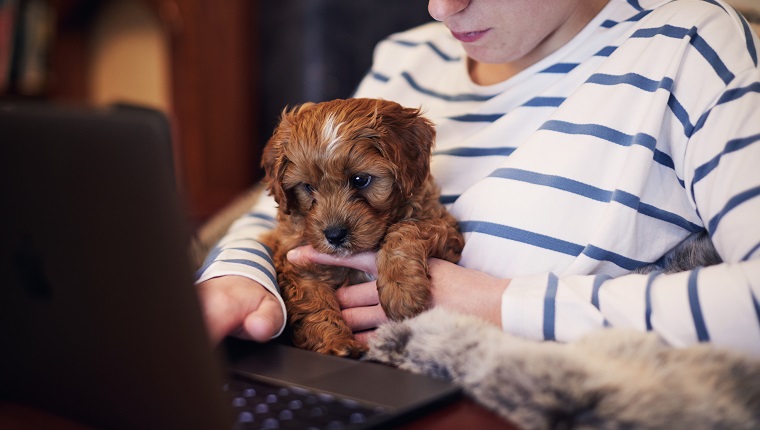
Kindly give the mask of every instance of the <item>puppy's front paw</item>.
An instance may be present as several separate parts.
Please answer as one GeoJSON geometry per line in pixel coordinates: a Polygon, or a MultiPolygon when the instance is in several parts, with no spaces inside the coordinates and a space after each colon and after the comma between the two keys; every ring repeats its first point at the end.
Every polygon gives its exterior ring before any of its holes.
{"type": "Polygon", "coordinates": [[[367,352],[368,348],[366,345],[354,339],[341,339],[339,340],[333,340],[325,342],[324,346],[320,347],[315,351],[325,354],[351,358],[360,358],[367,352]]]}
{"type": "Polygon", "coordinates": [[[403,229],[398,229],[380,250],[377,255],[377,263],[378,271],[377,286],[380,304],[388,317],[392,320],[399,321],[415,316],[428,309],[431,303],[430,280],[427,271],[425,252],[422,248],[425,244],[420,241],[409,240],[410,232],[405,238],[403,229]],[[404,239],[408,243],[403,243],[404,239]]]}
{"type": "Polygon", "coordinates": [[[429,281],[426,277],[418,279],[418,283],[410,282],[408,277],[405,282],[397,282],[388,280],[378,279],[378,286],[379,300],[383,309],[388,317],[394,321],[400,321],[417,315],[429,308],[431,297],[430,292],[428,287],[429,281]]]}

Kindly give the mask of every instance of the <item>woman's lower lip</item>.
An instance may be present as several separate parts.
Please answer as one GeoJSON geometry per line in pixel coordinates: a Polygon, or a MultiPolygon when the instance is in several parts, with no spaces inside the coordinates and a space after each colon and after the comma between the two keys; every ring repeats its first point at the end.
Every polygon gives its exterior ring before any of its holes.
{"type": "Polygon", "coordinates": [[[482,31],[464,32],[457,32],[451,31],[451,34],[458,40],[465,43],[469,43],[474,42],[478,40],[484,36],[489,30],[480,30],[482,31]]]}

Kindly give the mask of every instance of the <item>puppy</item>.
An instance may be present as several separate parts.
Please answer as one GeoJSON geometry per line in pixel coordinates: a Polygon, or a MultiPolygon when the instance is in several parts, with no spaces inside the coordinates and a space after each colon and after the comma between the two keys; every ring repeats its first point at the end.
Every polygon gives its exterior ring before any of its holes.
{"type": "Polygon", "coordinates": [[[286,252],[307,243],[320,252],[341,256],[346,256],[366,251],[377,251],[378,278],[377,282],[380,304],[390,319],[399,320],[416,315],[429,307],[431,299],[426,259],[433,257],[455,262],[459,260],[464,243],[456,221],[439,202],[439,190],[430,174],[429,164],[436,134],[432,123],[420,115],[419,109],[405,108],[394,102],[375,99],[351,99],[304,105],[283,112],[280,122],[265,148],[262,163],[268,190],[278,204],[277,227],[262,241],[272,249],[278,281],[285,301],[296,346],[328,354],[358,357],[368,349],[356,340],[343,318],[335,292],[338,287],[369,281],[367,274],[352,269],[320,265],[294,266],[287,261],[286,252]]]}

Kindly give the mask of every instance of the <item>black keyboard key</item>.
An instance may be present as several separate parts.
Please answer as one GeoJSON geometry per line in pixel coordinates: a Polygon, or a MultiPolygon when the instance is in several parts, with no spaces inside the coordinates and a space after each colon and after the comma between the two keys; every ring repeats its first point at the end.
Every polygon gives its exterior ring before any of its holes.
{"type": "Polygon", "coordinates": [[[250,412],[246,411],[239,413],[238,420],[238,422],[243,423],[250,423],[254,422],[254,416],[250,412]]]}
{"type": "Polygon", "coordinates": [[[359,427],[375,417],[385,415],[385,410],[376,406],[364,405],[353,399],[341,398],[328,393],[316,392],[300,387],[291,386],[287,387],[273,385],[262,381],[235,378],[222,387],[230,395],[232,407],[237,411],[238,417],[236,428],[245,429],[312,429],[349,430],[359,427]]]}
{"type": "Polygon", "coordinates": [[[350,415],[349,419],[349,423],[354,424],[362,424],[366,422],[367,418],[365,414],[361,412],[355,412],[350,415]]]}

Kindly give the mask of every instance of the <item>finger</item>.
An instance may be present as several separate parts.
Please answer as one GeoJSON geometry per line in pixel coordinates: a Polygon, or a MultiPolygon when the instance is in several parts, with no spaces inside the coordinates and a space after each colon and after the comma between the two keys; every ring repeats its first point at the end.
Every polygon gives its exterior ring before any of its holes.
{"type": "Polygon", "coordinates": [[[387,316],[380,305],[373,305],[375,306],[358,307],[341,310],[342,315],[352,332],[358,332],[375,328],[388,320],[387,316]]]}
{"type": "Polygon", "coordinates": [[[342,309],[365,306],[370,306],[379,304],[379,300],[376,281],[366,283],[342,287],[335,291],[342,309]]]}
{"type": "Polygon", "coordinates": [[[269,340],[276,335],[280,328],[284,317],[279,302],[267,299],[262,301],[258,309],[250,313],[245,317],[242,328],[245,336],[255,341],[264,342],[269,340]]]}
{"type": "Polygon", "coordinates": [[[347,267],[363,271],[377,276],[376,258],[376,254],[372,252],[365,252],[343,257],[320,253],[310,246],[303,246],[294,249],[288,252],[287,257],[290,262],[294,264],[299,265],[309,262],[320,264],[347,267]]]}
{"type": "Polygon", "coordinates": [[[360,342],[364,344],[368,344],[375,335],[375,331],[374,329],[372,330],[368,330],[356,333],[354,333],[355,338],[360,342]]]}

